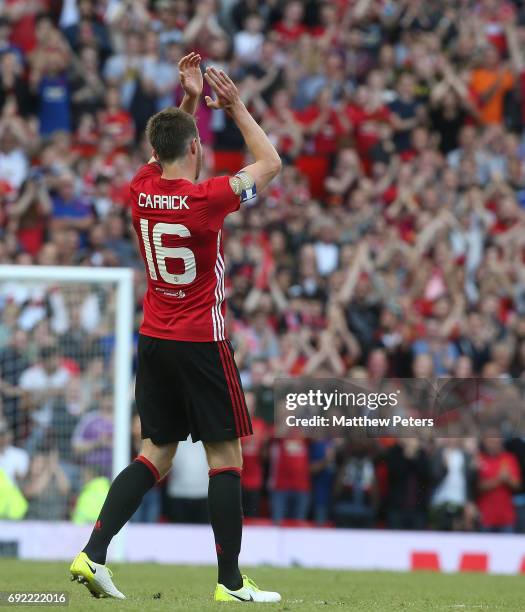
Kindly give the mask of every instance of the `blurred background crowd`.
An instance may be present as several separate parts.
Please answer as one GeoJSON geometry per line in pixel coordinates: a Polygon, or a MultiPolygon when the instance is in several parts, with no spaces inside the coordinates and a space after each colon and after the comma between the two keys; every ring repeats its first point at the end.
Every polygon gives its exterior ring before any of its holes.
{"type": "MultiPolygon", "coordinates": [[[[279,149],[285,163],[281,176],[255,204],[226,220],[228,327],[256,425],[256,436],[245,441],[245,514],[253,520],[312,520],[320,524],[458,529],[523,530],[525,444],[499,423],[484,435],[428,442],[273,439],[271,385],[275,376],[466,377],[521,378],[525,370],[525,4],[520,0],[198,0],[0,0],[0,263],[134,267],[137,327],[146,280],[129,224],[128,185],[136,169],[150,157],[143,129],[150,114],[181,100],[176,63],[189,48],[234,77],[245,102],[279,149]]],[[[14,483],[27,517],[87,519],[92,501],[105,495],[111,463],[111,381],[107,378],[114,339],[114,296],[99,287],[48,287],[6,283],[0,287],[0,486],[14,483]]],[[[168,483],[150,493],[140,511],[140,520],[205,520],[206,473],[200,446],[184,445],[168,483]]],[[[204,177],[237,171],[246,162],[239,135],[228,116],[201,105],[197,114],[205,155],[204,177]]]]}

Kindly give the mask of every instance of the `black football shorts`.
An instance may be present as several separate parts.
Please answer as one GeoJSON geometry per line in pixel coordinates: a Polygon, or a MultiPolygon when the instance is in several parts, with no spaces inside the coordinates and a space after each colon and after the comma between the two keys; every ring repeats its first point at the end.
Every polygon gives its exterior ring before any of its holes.
{"type": "Polygon", "coordinates": [[[187,439],[190,433],[194,442],[201,440],[205,442],[221,441],[243,437],[252,434],[251,421],[247,409],[239,373],[234,360],[234,352],[229,340],[213,342],[192,342],[160,339],[139,334],[138,349],[138,360],[135,391],[136,405],[140,417],[143,439],[150,438],[157,446],[187,439]]]}

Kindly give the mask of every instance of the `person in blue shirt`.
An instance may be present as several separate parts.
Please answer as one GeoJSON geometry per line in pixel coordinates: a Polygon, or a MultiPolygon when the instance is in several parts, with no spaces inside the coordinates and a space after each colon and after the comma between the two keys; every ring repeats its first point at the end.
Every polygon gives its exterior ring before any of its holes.
{"type": "Polygon", "coordinates": [[[68,173],[64,173],[57,178],[56,189],[52,196],[52,225],[53,229],[63,230],[72,229],[80,232],[81,245],[85,247],[86,239],[86,232],[91,227],[93,220],[93,212],[90,204],[75,194],[74,177],[68,173]]]}
{"type": "Polygon", "coordinates": [[[69,81],[66,73],[62,71],[63,59],[59,52],[48,52],[46,60],[46,64],[41,75],[34,78],[34,85],[38,100],[38,115],[40,126],[40,134],[47,137],[58,131],[71,132],[71,97],[69,81]]]}
{"type": "Polygon", "coordinates": [[[324,524],[330,519],[331,503],[334,481],[336,470],[336,445],[335,440],[314,440],[310,446],[310,467],[312,475],[312,508],[314,521],[319,524],[324,524]]]}

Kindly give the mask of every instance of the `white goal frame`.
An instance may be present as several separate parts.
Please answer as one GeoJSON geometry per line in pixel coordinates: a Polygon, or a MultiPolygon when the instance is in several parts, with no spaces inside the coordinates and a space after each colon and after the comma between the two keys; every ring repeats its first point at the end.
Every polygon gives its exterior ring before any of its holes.
{"type": "Polygon", "coordinates": [[[114,424],[112,466],[113,479],[129,464],[131,450],[130,446],[131,430],[131,401],[130,394],[132,378],[132,364],[133,306],[134,302],[133,287],[133,270],[129,268],[99,268],[64,266],[46,266],[0,265],[0,284],[4,281],[37,282],[66,284],[71,283],[83,283],[112,284],[116,285],[116,305],[114,371],[113,381],[114,387],[114,424]]]}

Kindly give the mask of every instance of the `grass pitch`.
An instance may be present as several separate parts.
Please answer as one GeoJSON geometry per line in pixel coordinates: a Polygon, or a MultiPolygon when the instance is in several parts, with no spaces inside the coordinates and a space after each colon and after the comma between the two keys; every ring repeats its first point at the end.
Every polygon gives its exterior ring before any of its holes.
{"type": "MultiPolygon", "coordinates": [[[[300,568],[280,569],[263,567],[251,569],[247,572],[261,587],[281,592],[284,600],[279,604],[250,604],[250,607],[265,608],[269,610],[314,612],[346,609],[356,612],[439,611],[462,612],[496,611],[507,612],[525,612],[524,578],[509,576],[492,576],[472,574],[459,574],[360,572],[309,570],[300,568]]],[[[215,568],[148,564],[113,565],[115,584],[128,596],[126,601],[92,599],[86,588],[69,581],[68,563],[0,560],[0,591],[67,591],[70,595],[69,609],[75,612],[158,612],[222,610],[238,605],[212,602],[212,594],[215,583],[215,568]]],[[[34,605],[28,606],[16,605],[18,609],[41,607],[34,605]]],[[[15,606],[6,605],[6,610],[15,606]]]]}

